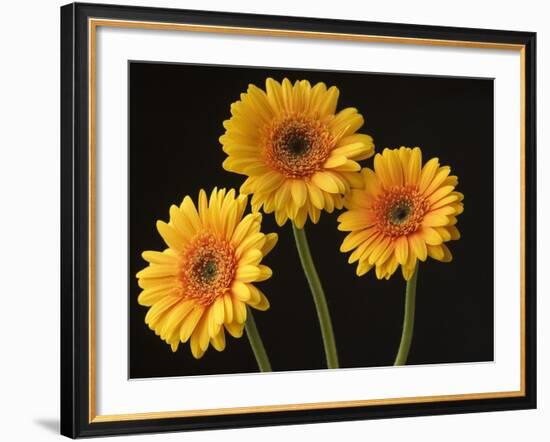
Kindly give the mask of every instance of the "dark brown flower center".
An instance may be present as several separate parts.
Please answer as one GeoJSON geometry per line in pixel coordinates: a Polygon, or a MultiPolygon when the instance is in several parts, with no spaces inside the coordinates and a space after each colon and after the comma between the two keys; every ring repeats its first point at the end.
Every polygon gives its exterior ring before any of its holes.
{"type": "Polygon", "coordinates": [[[309,151],[311,144],[311,140],[308,139],[307,134],[302,133],[298,130],[294,132],[287,132],[287,135],[286,139],[282,140],[281,149],[286,150],[289,155],[294,156],[301,156],[305,154],[309,151]]]}
{"type": "Polygon", "coordinates": [[[209,232],[203,232],[182,252],[179,275],[182,289],[182,296],[194,299],[205,306],[212,303],[228,289],[231,285],[236,271],[237,263],[233,247],[226,241],[209,232]]]}
{"type": "Polygon", "coordinates": [[[402,201],[404,202],[400,202],[390,210],[390,223],[397,225],[401,225],[406,222],[412,210],[407,201],[402,201]]]}
{"type": "Polygon", "coordinates": [[[262,137],[264,153],[267,163],[274,169],[289,178],[302,178],[310,176],[321,169],[334,147],[335,142],[325,123],[303,115],[294,113],[290,113],[272,121],[263,131],[262,137]]]}
{"type": "Polygon", "coordinates": [[[420,194],[415,186],[396,186],[375,199],[371,207],[375,223],[380,231],[385,235],[392,238],[412,233],[420,227],[424,216],[428,210],[429,204],[424,197],[420,194]]]}

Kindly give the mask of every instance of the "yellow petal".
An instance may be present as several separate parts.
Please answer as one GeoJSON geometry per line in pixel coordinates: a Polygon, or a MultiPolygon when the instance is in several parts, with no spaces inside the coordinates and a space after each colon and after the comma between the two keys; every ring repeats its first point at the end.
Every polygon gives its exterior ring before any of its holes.
{"type": "Polygon", "coordinates": [[[168,284],[159,285],[155,287],[143,290],[138,297],[138,303],[143,306],[152,306],[156,302],[166,296],[170,296],[174,294],[175,287],[172,283],[168,284]]]}
{"type": "Polygon", "coordinates": [[[233,310],[231,296],[229,293],[227,293],[223,295],[224,308],[224,323],[229,323],[233,322],[233,310]]]}
{"type": "Polygon", "coordinates": [[[436,227],[445,226],[449,224],[449,218],[441,213],[433,212],[432,213],[428,213],[424,218],[422,222],[422,226],[427,227],[436,227]]]}
{"type": "Polygon", "coordinates": [[[377,246],[381,241],[381,234],[378,232],[376,232],[366,240],[360,245],[357,248],[350,256],[348,259],[348,263],[352,263],[360,259],[366,259],[371,252],[373,248],[377,246]]]}
{"type": "Polygon", "coordinates": [[[228,332],[229,334],[235,338],[241,338],[243,334],[244,324],[242,324],[235,322],[231,322],[233,323],[228,323],[224,324],[225,328],[228,332]]]}
{"type": "Polygon", "coordinates": [[[455,210],[454,211],[453,215],[456,216],[460,215],[464,211],[464,207],[462,203],[457,203],[455,204],[451,204],[450,207],[455,210]]]}
{"type": "MultiPolygon", "coordinates": [[[[454,190],[454,186],[443,186],[438,189],[434,192],[432,194],[428,199],[435,206],[438,202],[437,207],[442,207],[442,203],[441,205],[440,202],[442,199],[448,199],[444,197],[446,197],[454,190]]],[[[454,200],[458,200],[458,196],[454,196],[454,200]]]]}
{"type": "Polygon", "coordinates": [[[264,257],[271,252],[273,248],[274,248],[278,241],[278,234],[276,233],[269,233],[265,235],[265,241],[264,245],[261,249],[261,252],[264,257]]]}
{"type": "Polygon", "coordinates": [[[326,168],[330,169],[338,167],[343,165],[347,162],[347,158],[343,155],[338,155],[332,154],[326,161],[323,166],[326,168]]]}
{"type": "Polygon", "coordinates": [[[158,231],[165,242],[169,247],[173,249],[181,252],[187,243],[184,238],[177,230],[166,223],[162,221],[157,221],[156,225],[158,231]]]}
{"type": "Polygon", "coordinates": [[[370,135],[362,134],[352,134],[344,137],[340,139],[337,145],[337,148],[333,150],[333,154],[338,155],[344,155],[348,158],[358,161],[364,160],[370,157],[374,154],[374,144],[373,139],[370,135]]]}
{"type": "Polygon", "coordinates": [[[402,236],[396,240],[395,248],[395,252],[396,258],[399,264],[403,265],[406,264],[408,257],[408,241],[406,236],[402,236]]]}
{"type": "Polygon", "coordinates": [[[252,288],[251,291],[255,292],[256,302],[253,304],[249,304],[251,307],[257,310],[264,311],[268,310],[270,308],[270,304],[267,298],[263,293],[263,292],[255,287],[252,288]]]}
{"type": "Polygon", "coordinates": [[[289,112],[293,110],[293,90],[292,85],[288,79],[284,78],[282,82],[282,91],[283,105],[285,110],[289,112]]]}
{"type": "Polygon", "coordinates": [[[439,234],[434,228],[426,227],[422,227],[419,232],[420,235],[425,242],[429,245],[438,245],[442,243],[443,241],[442,237],[439,234]]]}
{"type": "Polygon", "coordinates": [[[209,226],[208,209],[208,199],[206,193],[202,188],[199,192],[198,203],[198,210],[199,216],[201,220],[202,225],[205,227],[209,226]]]}
{"type": "Polygon", "coordinates": [[[314,184],[312,183],[306,183],[308,192],[309,198],[314,207],[315,207],[322,210],[324,207],[324,199],[323,194],[321,189],[314,184]]]}
{"type": "Polygon", "coordinates": [[[200,349],[203,351],[206,351],[209,345],[210,341],[210,335],[208,321],[208,317],[205,313],[197,326],[195,330],[194,334],[197,333],[198,335],[200,349]]]}
{"type": "Polygon", "coordinates": [[[446,186],[449,185],[455,187],[458,185],[458,177],[453,175],[451,175],[447,177],[447,178],[442,184],[442,186],[446,186]]]}
{"type": "Polygon", "coordinates": [[[257,176],[251,176],[246,179],[243,183],[240,188],[240,193],[244,195],[247,195],[255,192],[256,187],[259,179],[261,178],[257,176]]]}
{"type": "Polygon", "coordinates": [[[281,227],[285,224],[288,219],[288,217],[285,210],[276,210],[275,213],[275,218],[277,225],[281,227]]]}
{"type": "Polygon", "coordinates": [[[362,181],[360,177],[356,172],[359,172],[361,169],[361,165],[355,161],[351,160],[346,160],[346,162],[339,166],[332,168],[332,172],[338,172],[346,179],[351,181],[352,178],[356,176],[359,184],[358,186],[354,179],[353,181],[354,187],[362,187],[362,181]]]}
{"type": "Polygon", "coordinates": [[[248,234],[255,223],[258,223],[261,218],[261,214],[252,213],[254,214],[249,214],[244,217],[239,223],[236,227],[230,242],[234,245],[239,245],[244,239],[248,234]]]}
{"type": "Polygon", "coordinates": [[[380,280],[385,278],[386,275],[383,266],[376,266],[375,269],[375,274],[377,278],[378,279],[380,280]]]}
{"type": "Polygon", "coordinates": [[[234,281],[231,288],[233,295],[239,300],[245,302],[249,300],[250,298],[250,291],[247,284],[244,283],[240,281],[234,281]]]}
{"type": "Polygon", "coordinates": [[[356,272],[357,276],[362,276],[372,269],[373,265],[369,264],[368,260],[360,260],[357,267],[356,272]]]}
{"type": "Polygon", "coordinates": [[[247,284],[247,285],[250,292],[250,298],[247,303],[250,305],[254,305],[261,301],[260,291],[254,284],[250,283],[247,284]]]}
{"type": "MultiPolygon", "coordinates": [[[[389,167],[387,163],[387,159],[382,154],[377,154],[374,158],[374,170],[382,185],[386,189],[391,189],[395,184],[392,179],[392,176],[389,170],[389,167]]],[[[389,150],[390,149],[385,149],[385,152],[389,150]]]]}
{"type": "Polygon", "coordinates": [[[240,256],[239,261],[239,265],[258,265],[262,259],[263,257],[262,251],[258,249],[252,248],[247,250],[240,256]]]}
{"type": "MultiPolygon", "coordinates": [[[[216,313],[214,307],[214,303],[206,309],[204,317],[207,324],[207,333],[209,341],[211,337],[216,336],[219,332],[221,327],[221,323],[217,322],[216,317],[216,313]]],[[[223,324],[223,319],[222,322],[223,324]]]]}
{"type": "Polygon", "coordinates": [[[253,156],[243,157],[230,156],[225,159],[222,164],[223,169],[232,172],[242,174],[246,174],[249,169],[255,167],[262,160],[256,155],[253,156]]]}
{"type": "Polygon", "coordinates": [[[217,298],[212,307],[213,311],[214,319],[217,324],[222,324],[225,320],[225,311],[224,300],[223,296],[221,296],[217,298]]]}
{"type": "Polygon", "coordinates": [[[155,251],[144,251],[142,254],[142,258],[147,261],[151,263],[160,264],[166,264],[171,265],[177,263],[177,256],[172,254],[155,251]]]}
{"type": "Polygon", "coordinates": [[[279,188],[285,179],[282,175],[277,172],[270,172],[258,178],[258,184],[256,190],[258,192],[266,193],[271,192],[279,188]]]}
{"type": "Polygon", "coordinates": [[[427,252],[429,256],[436,260],[440,261],[444,258],[445,254],[442,247],[443,244],[435,246],[428,245],[427,248],[427,252]]]}
{"type": "Polygon", "coordinates": [[[364,187],[365,197],[366,200],[372,199],[374,198],[383,191],[383,187],[381,181],[374,171],[368,168],[364,168],[362,171],[362,175],[364,183],[364,187]]]}
{"type": "Polygon", "coordinates": [[[187,243],[192,239],[196,232],[193,226],[181,212],[178,206],[172,205],[170,208],[170,223],[184,238],[187,243]]]}
{"type": "Polygon", "coordinates": [[[308,211],[308,207],[304,206],[300,208],[300,209],[296,214],[293,220],[295,225],[298,229],[302,229],[304,226],[307,219],[308,211]]]}
{"type": "Polygon", "coordinates": [[[282,109],[284,104],[283,100],[281,87],[280,83],[269,77],[266,81],[266,85],[267,99],[271,106],[274,112],[278,112],[282,109]]]}
{"type": "Polygon", "coordinates": [[[367,194],[364,190],[356,189],[351,189],[346,196],[345,200],[346,204],[345,203],[346,208],[351,209],[359,209],[357,208],[367,209],[371,206],[372,202],[367,198],[367,194]]]}
{"type": "Polygon", "coordinates": [[[170,343],[172,352],[176,352],[179,345],[179,340],[174,340],[170,343]]]}
{"type": "MultiPolygon", "coordinates": [[[[361,173],[357,171],[355,172],[338,171],[338,173],[342,179],[346,183],[346,187],[344,195],[346,195],[353,189],[357,190],[358,189],[364,189],[364,181],[361,173]]],[[[343,196],[339,195],[334,195],[338,198],[342,198],[343,202],[343,196]]]]}
{"type": "Polygon", "coordinates": [[[350,135],[354,133],[364,124],[364,120],[361,114],[358,113],[357,109],[353,108],[345,108],[336,114],[329,126],[331,133],[337,138],[341,138],[350,135]]]}
{"type": "Polygon", "coordinates": [[[452,255],[449,249],[445,244],[441,244],[444,254],[443,258],[440,260],[443,262],[451,262],[452,260],[452,255]]]}
{"type": "Polygon", "coordinates": [[[175,276],[178,272],[178,266],[174,263],[172,264],[151,264],[136,274],[136,278],[160,278],[170,276],[175,276]]]}
{"type": "Polygon", "coordinates": [[[224,350],[226,345],[225,333],[223,328],[221,328],[220,332],[215,336],[211,338],[211,343],[214,348],[218,351],[220,352],[224,350]]]}
{"type": "Polygon", "coordinates": [[[339,187],[338,183],[334,179],[334,178],[330,173],[326,172],[318,172],[313,175],[311,179],[314,184],[326,192],[331,193],[339,193],[339,187]]]}
{"type": "Polygon", "coordinates": [[[199,341],[199,334],[195,332],[192,337],[191,340],[190,345],[192,354],[195,359],[201,359],[205,352],[200,348],[199,341]]]}
{"type": "Polygon", "coordinates": [[[258,161],[248,163],[244,168],[244,174],[248,175],[251,177],[259,178],[259,177],[268,173],[273,170],[263,162],[258,159],[258,161]]]}
{"type": "Polygon", "coordinates": [[[255,280],[258,282],[264,281],[272,277],[272,272],[271,268],[265,265],[259,265],[258,267],[260,271],[260,273],[259,278],[255,280]]]}
{"type": "Polygon", "coordinates": [[[272,193],[266,194],[258,192],[254,193],[252,197],[251,202],[252,211],[255,212],[259,212],[259,211],[262,207],[262,205],[267,205],[269,200],[273,199],[273,195],[272,193]]]}
{"type": "Polygon", "coordinates": [[[341,248],[340,246],[340,251],[344,253],[351,251],[377,232],[377,228],[369,228],[364,230],[354,231],[348,234],[342,243],[341,248]]]}
{"type": "Polygon", "coordinates": [[[405,169],[406,175],[406,181],[411,184],[416,184],[420,178],[421,172],[422,156],[421,151],[418,147],[414,147],[410,155],[409,163],[405,169]]]}
{"type": "Polygon", "coordinates": [[[384,155],[386,158],[386,166],[391,178],[392,184],[399,186],[403,185],[403,173],[401,165],[401,161],[399,155],[399,150],[384,150],[384,155]]]}
{"type": "Polygon", "coordinates": [[[323,100],[327,91],[326,85],[322,82],[315,84],[312,89],[310,95],[309,113],[317,116],[319,106],[323,100]]]}
{"type": "Polygon", "coordinates": [[[430,195],[434,192],[439,189],[439,188],[448,176],[450,172],[450,167],[445,166],[438,169],[432,181],[426,189],[425,191],[425,195],[430,195]]]}
{"type": "Polygon", "coordinates": [[[305,184],[302,180],[292,180],[291,191],[292,197],[297,207],[301,207],[305,204],[307,197],[307,188],[305,184]]]}
{"type": "Polygon", "coordinates": [[[239,300],[235,298],[232,299],[233,303],[234,321],[235,322],[239,324],[244,324],[244,321],[245,323],[247,317],[246,304],[239,300]]]}
{"type": "Polygon", "coordinates": [[[385,238],[380,242],[379,242],[377,246],[376,246],[368,257],[368,260],[369,264],[375,264],[380,256],[382,256],[382,255],[390,245],[391,241],[390,238],[385,238]]]}
{"type": "Polygon", "coordinates": [[[396,271],[399,264],[396,259],[395,255],[392,255],[388,261],[386,261],[385,265],[386,279],[389,279],[394,272],[396,271]]]}
{"type": "MultiPolygon", "coordinates": [[[[258,231],[256,233],[252,233],[252,228],[248,235],[238,246],[235,250],[236,257],[240,259],[240,257],[250,249],[257,249],[261,250],[265,243],[266,239],[266,235],[258,231]]],[[[254,228],[254,230],[259,230],[260,224],[258,223],[254,228]]]]}
{"type": "Polygon", "coordinates": [[[325,94],[321,103],[318,109],[319,117],[323,117],[327,115],[331,115],[335,113],[336,108],[339,95],[339,90],[335,86],[331,86],[325,94]]]}
{"type": "Polygon", "coordinates": [[[240,209],[238,200],[236,200],[235,203],[230,205],[230,207],[224,208],[222,210],[224,213],[223,217],[224,219],[224,229],[223,227],[224,234],[224,238],[230,239],[234,233],[236,227],[241,217],[239,208],[240,209]]]}
{"type": "Polygon", "coordinates": [[[459,230],[454,226],[449,226],[445,228],[448,230],[448,231],[450,235],[450,239],[455,240],[461,239],[460,238],[461,236],[459,230]]]}
{"type": "Polygon", "coordinates": [[[182,323],[180,330],[180,339],[182,342],[186,342],[195,330],[197,324],[201,318],[203,314],[204,310],[204,306],[197,306],[194,310],[190,312],[182,323]]]}
{"type": "Polygon", "coordinates": [[[243,266],[239,266],[235,274],[235,278],[243,282],[251,282],[256,281],[260,274],[260,270],[258,266],[248,265],[243,266]]]}
{"type": "Polygon", "coordinates": [[[428,187],[432,182],[439,167],[439,162],[438,158],[432,158],[425,164],[422,170],[420,179],[419,184],[419,189],[420,193],[424,193],[428,187]]]}
{"type": "Polygon", "coordinates": [[[390,241],[387,247],[378,257],[375,262],[375,265],[384,267],[385,263],[389,260],[390,257],[395,255],[395,241],[390,240],[390,241]]]}
{"type": "Polygon", "coordinates": [[[263,90],[252,84],[250,84],[247,91],[248,95],[254,110],[262,119],[264,123],[268,122],[272,119],[273,113],[266,94],[263,90]]]}
{"type": "Polygon", "coordinates": [[[431,210],[435,210],[439,208],[443,207],[452,203],[459,200],[459,199],[458,195],[454,194],[457,192],[454,192],[449,195],[442,197],[438,197],[440,196],[435,194],[438,194],[440,190],[447,195],[445,186],[444,188],[441,188],[437,191],[430,197],[430,201],[432,202],[431,210]],[[434,197],[441,198],[435,202],[434,203],[432,197],[434,197]]]}
{"type": "Polygon", "coordinates": [[[437,232],[444,242],[452,240],[451,239],[451,234],[449,230],[449,229],[454,226],[447,226],[443,227],[433,227],[437,232]]]}
{"type": "Polygon", "coordinates": [[[174,284],[174,276],[167,276],[169,277],[155,278],[138,278],[138,284],[141,289],[150,289],[162,285],[174,284]]]}
{"type": "Polygon", "coordinates": [[[409,247],[409,253],[413,252],[421,261],[425,261],[427,257],[427,249],[426,244],[419,234],[413,234],[408,237],[409,247]]]}
{"type": "Polygon", "coordinates": [[[161,299],[150,308],[147,313],[145,317],[145,323],[149,325],[152,328],[154,328],[156,322],[162,315],[165,312],[180,301],[180,298],[177,296],[168,296],[161,299]]]}
{"type": "Polygon", "coordinates": [[[279,209],[286,206],[288,202],[292,197],[291,192],[292,181],[287,180],[281,184],[280,188],[275,191],[274,200],[275,209],[279,209]]]}
{"type": "Polygon", "coordinates": [[[407,170],[410,160],[412,153],[412,149],[403,146],[399,148],[398,152],[398,156],[401,163],[401,167],[402,167],[405,180],[406,183],[407,181],[407,170]]]}
{"type": "Polygon", "coordinates": [[[348,192],[349,190],[349,184],[344,177],[345,174],[343,173],[331,171],[326,171],[325,173],[331,176],[331,177],[337,185],[340,193],[344,194],[348,192]]]}
{"type": "Polygon", "coordinates": [[[183,301],[176,305],[168,312],[164,321],[160,335],[162,339],[165,339],[173,334],[174,332],[180,325],[185,318],[193,309],[196,304],[192,301],[183,301]]]}
{"type": "Polygon", "coordinates": [[[323,196],[325,201],[324,203],[325,209],[328,213],[332,213],[334,211],[335,207],[335,198],[333,198],[337,195],[331,194],[332,193],[323,192],[323,196]]]}
{"type": "Polygon", "coordinates": [[[357,209],[355,210],[350,210],[341,214],[338,218],[339,225],[337,230],[344,231],[354,231],[370,227],[373,223],[368,215],[368,211],[364,209],[357,209]]]}
{"type": "Polygon", "coordinates": [[[402,265],[402,272],[403,276],[406,281],[410,280],[414,272],[416,264],[412,266],[408,266],[402,265]]]}

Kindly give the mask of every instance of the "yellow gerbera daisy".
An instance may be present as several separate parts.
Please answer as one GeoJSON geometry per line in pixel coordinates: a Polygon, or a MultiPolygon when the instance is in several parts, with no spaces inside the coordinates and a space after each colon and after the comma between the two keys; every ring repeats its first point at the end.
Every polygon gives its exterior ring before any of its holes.
{"type": "Polygon", "coordinates": [[[452,254],[444,242],[460,239],[460,234],[455,225],[459,214],[463,212],[463,195],[454,190],[458,182],[457,176],[450,175],[450,167],[439,165],[438,158],[432,158],[422,168],[422,155],[419,147],[411,148],[402,147],[398,149],[385,149],[382,154],[377,154],[374,159],[374,171],[364,167],[362,174],[365,188],[351,191],[346,198],[345,206],[348,210],[339,216],[339,230],[351,232],[344,240],[340,250],[346,252],[354,250],[349,259],[350,263],[358,261],[357,275],[361,276],[376,265],[376,276],[380,279],[384,278],[388,279],[401,264],[404,279],[409,280],[413,274],[418,260],[425,261],[428,256],[440,261],[447,262],[452,261],[452,254]]]}
{"type": "Polygon", "coordinates": [[[264,234],[260,231],[262,218],[260,212],[243,216],[247,203],[247,196],[235,196],[235,190],[213,189],[209,201],[205,190],[199,191],[198,210],[190,197],[186,196],[180,206],[171,205],[169,222],[157,221],[157,229],[168,247],[163,251],[145,251],[142,255],[149,265],[136,274],[139,285],[142,290],[138,298],[139,304],[149,307],[145,320],[149,327],[176,351],[180,342],[184,343],[189,340],[192,353],[195,358],[201,358],[211,343],[216,350],[221,351],[225,349],[225,331],[237,338],[242,336],[247,314],[247,305],[260,310],[267,310],[270,304],[264,294],[251,283],[263,281],[271,277],[272,272],[270,268],[260,263],[277,243],[277,233],[264,234]]]}
{"type": "Polygon", "coordinates": [[[241,100],[231,104],[231,118],[223,123],[227,132],[219,139],[228,157],[222,165],[226,170],[248,176],[240,190],[243,194],[254,194],[251,203],[254,210],[262,208],[267,213],[275,212],[276,222],[281,226],[290,218],[299,229],[303,227],[308,217],[315,223],[319,220],[321,210],[332,211],[343,207],[343,196],[351,187],[361,186],[360,165],[356,162],[373,156],[374,148],[372,136],[355,133],[364,123],[363,118],[355,108],[347,108],[336,113],[339,90],[334,85],[328,89],[324,83],[317,83],[313,88],[307,80],[296,81],[293,86],[287,78],[280,83],[268,77],[265,91],[251,84],[246,93],[241,94],[241,100]]]}

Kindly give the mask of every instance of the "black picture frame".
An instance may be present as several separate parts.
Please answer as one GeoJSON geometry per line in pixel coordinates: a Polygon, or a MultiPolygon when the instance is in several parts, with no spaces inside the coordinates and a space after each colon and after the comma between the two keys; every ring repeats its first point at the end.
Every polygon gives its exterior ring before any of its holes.
{"type": "Polygon", "coordinates": [[[137,433],[229,428],[430,415],[536,408],[536,33],[523,32],[336,20],[138,7],[72,3],[61,8],[61,434],[72,438],[137,433]],[[89,163],[88,151],[89,129],[89,18],[152,22],[285,30],[319,33],[347,34],[497,44],[519,45],[523,47],[524,73],[524,279],[524,395],[519,396],[345,407],[186,417],[173,417],[95,421],[91,412],[90,383],[90,300],[89,296],[90,260],[89,228],[90,224],[89,163]]]}

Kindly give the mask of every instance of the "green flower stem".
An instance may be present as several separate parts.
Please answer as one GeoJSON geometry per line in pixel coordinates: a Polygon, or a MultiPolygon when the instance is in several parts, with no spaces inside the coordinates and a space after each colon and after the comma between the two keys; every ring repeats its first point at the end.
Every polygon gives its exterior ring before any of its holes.
{"type": "Polygon", "coordinates": [[[272,370],[271,365],[262,340],[260,336],[251,310],[247,306],[247,319],[245,323],[245,327],[248,338],[259,368],[261,372],[271,372],[272,370]]]}
{"type": "Polygon", "coordinates": [[[411,344],[413,335],[415,311],[416,289],[417,283],[418,269],[419,265],[417,264],[411,279],[407,281],[405,299],[405,308],[401,340],[398,352],[394,364],[396,366],[404,365],[406,364],[411,344]]]}
{"type": "Polygon", "coordinates": [[[292,223],[293,231],[298,252],[305,275],[308,281],[315,305],[320,325],[324,346],[328,368],[339,368],[338,356],[330,315],[322,286],[312,258],[307,239],[306,234],[304,229],[299,229],[292,223]]]}

